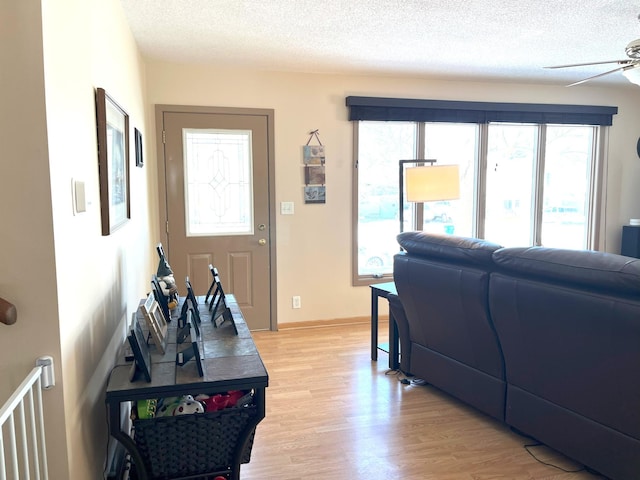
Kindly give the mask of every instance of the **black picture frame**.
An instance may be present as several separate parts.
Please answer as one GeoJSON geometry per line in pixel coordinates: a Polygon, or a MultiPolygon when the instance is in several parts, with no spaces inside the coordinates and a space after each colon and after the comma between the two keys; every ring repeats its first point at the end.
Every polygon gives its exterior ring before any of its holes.
{"type": "Polygon", "coordinates": [[[182,367],[192,359],[195,361],[199,377],[204,377],[204,372],[199,350],[195,331],[191,317],[191,312],[189,309],[187,316],[187,322],[184,328],[189,329],[189,333],[183,340],[189,337],[190,340],[187,346],[176,354],[176,364],[182,367]]]}
{"type": "Polygon", "coordinates": [[[136,167],[143,167],[144,163],[143,156],[143,148],[142,135],[140,131],[136,128],[134,128],[135,155],[136,163],[136,167]]]}
{"type": "Polygon", "coordinates": [[[127,338],[133,352],[134,359],[132,380],[134,380],[137,372],[141,372],[147,383],[151,382],[151,356],[144,335],[139,323],[136,319],[127,338]]]}
{"type": "Polygon", "coordinates": [[[99,179],[102,235],[106,237],[122,226],[131,218],[130,197],[129,140],[129,115],[101,88],[96,88],[96,109],[99,179]]]}

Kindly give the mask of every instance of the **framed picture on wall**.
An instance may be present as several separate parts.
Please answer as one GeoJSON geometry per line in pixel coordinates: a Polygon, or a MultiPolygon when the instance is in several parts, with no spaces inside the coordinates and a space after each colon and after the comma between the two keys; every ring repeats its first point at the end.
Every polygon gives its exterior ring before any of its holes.
{"type": "Polygon", "coordinates": [[[136,165],[138,167],[143,167],[144,163],[143,156],[143,148],[142,135],[139,130],[135,127],[134,132],[135,151],[136,165]]]}
{"type": "Polygon", "coordinates": [[[102,235],[109,235],[127,222],[130,217],[129,149],[129,115],[101,88],[96,88],[96,103],[98,154],[100,198],[102,235]]]}

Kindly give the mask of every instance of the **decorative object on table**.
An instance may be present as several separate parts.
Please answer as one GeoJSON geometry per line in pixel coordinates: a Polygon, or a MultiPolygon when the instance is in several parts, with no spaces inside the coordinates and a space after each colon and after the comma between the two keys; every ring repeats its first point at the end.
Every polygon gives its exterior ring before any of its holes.
{"type": "Polygon", "coordinates": [[[198,308],[198,304],[197,299],[190,281],[188,276],[185,278],[185,282],[187,290],[187,294],[181,310],[181,316],[183,316],[188,308],[192,308],[195,322],[197,325],[201,324],[201,320],[198,308]]]}
{"type": "Polygon", "coordinates": [[[125,224],[130,217],[129,148],[129,115],[101,88],[96,88],[96,95],[97,135],[101,217],[102,235],[109,235],[125,224]]]}
{"type": "Polygon", "coordinates": [[[197,337],[194,325],[191,308],[187,312],[187,317],[184,329],[189,328],[189,335],[181,335],[181,332],[178,332],[178,344],[187,343],[186,347],[176,353],[176,364],[182,367],[183,366],[193,359],[196,364],[198,373],[200,377],[204,376],[203,368],[197,341],[197,337]],[[189,341],[186,343],[187,337],[189,341]]]}
{"type": "Polygon", "coordinates": [[[156,300],[159,304],[167,322],[171,322],[171,313],[169,309],[168,302],[168,297],[165,296],[159,280],[156,274],[152,274],[151,281],[152,288],[152,292],[156,300]]]}
{"type": "Polygon", "coordinates": [[[162,244],[160,242],[156,247],[159,257],[159,262],[156,275],[157,275],[162,292],[167,299],[167,305],[170,311],[176,308],[179,302],[178,291],[173,272],[166,258],[162,244]]]}
{"type": "Polygon", "coordinates": [[[209,309],[210,311],[214,299],[215,299],[217,287],[216,278],[218,274],[217,270],[211,263],[208,266],[210,272],[212,276],[212,280],[210,285],[205,296],[204,303],[209,305],[209,309]],[[209,299],[211,299],[211,304],[209,304],[209,299]]]}
{"type": "Polygon", "coordinates": [[[230,310],[226,302],[224,290],[217,270],[210,263],[209,267],[213,277],[212,285],[209,290],[213,290],[209,307],[211,314],[211,320],[216,328],[221,326],[225,321],[229,321],[231,323],[236,335],[238,335],[238,330],[230,310]]]}
{"type": "Polygon", "coordinates": [[[413,159],[411,160],[399,160],[399,210],[400,232],[404,232],[404,213],[405,179],[406,181],[406,193],[407,201],[417,203],[452,200],[460,198],[460,190],[459,169],[458,165],[433,165],[438,160],[432,159],[413,159]],[[405,164],[411,164],[416,165],[406,169],[405,164]],[[426,162],[430,166],[425,166],[426,162]]]}
{"type": "Polygon", "coordinates": [[[201,336],[200,327],[201,321],[198,309],[197,303],[191,299],[196,296],[194,296],[188,277],[186,277],[186,281],[188,290],[188,293],[183,304],[180,315],[178,319],[178,343],[182,343],[185,337],[190,334],[190,329],[193,328],[197,337],[201,336]],[[190,298],[189,293],[191,293],[192,298],[190,298]],[[192,322],[188,322],[190,318],[192,322]]]}
{"type": "Polygon", "coordinates": [[[134,320],[130,333],[127,338],[134,355],[134,361],[132,364],[130,374],[130,380],[134,381],[140,372],[146,381],[147,382],[151,382],[151,359],[149,350],[142,330],[138,321],[134,320]]]}
{"type": "Polygon", "coordinates": [[[198,324],[194,319],[193,308],[190,307],[184,311],[178,319],[177,326],[177,333],[176,340],[177,344],[181,344],[185,342],[186,339],[191,337],[195,338],[200,336],[200,332],[198,324]]]}
{"type": "Polygon", "coordinates": [[[326,179],[325,168],[325,150],[320,140],[317,129],[310,132],[308,142],[303,148],[304,176],[305,177],[304,200],[306,204],[317,204],[326,203],[326,190],[325,183],[326,179]],[[314,138],[318,143],[318,145],[309,145],[314,138]]]}
{"type": "Polygon", "coordinates": [[[166,320],[157,301],[155,299],[153,293],[150,293],[144,303],[140,307],[146,322],[148,328],[154,343],[159,351],[164,354],[166,349],[167,335],[168,328],[166,320]]]}

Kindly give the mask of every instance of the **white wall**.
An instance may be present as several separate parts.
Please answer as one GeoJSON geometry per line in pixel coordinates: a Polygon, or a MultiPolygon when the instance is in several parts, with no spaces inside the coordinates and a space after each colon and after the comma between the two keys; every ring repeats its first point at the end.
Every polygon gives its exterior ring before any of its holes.
{"type": "Polygon", "coordinates": [[[620,107],[610,134],[606,236],[606,251],[619,252],[621,226],[631,217],[640,215],[640,199],[634,186],[640,181],[640,162],[635,152],[640,122],[640,88],[636,86],[610,87],[584,86],[574,87],[451,81],[420,78],[329,75],[221,69],[209,66],[164,63],[147,60],[148,109],[152,110],[154,104],[174,104],[266,108],[275,109],[276,201],[295,201],[295,216],[277,216],[278,323],[363,316],[369,313],[369,288],[351,286],[351,192],[352,170],[352,125],[347,120],[345,97],[351,95],[477,101],[610,105],[620,107]],[[326,148],[327,203],[323,205],[304,205],[302,191],[301,146],[306,143],[309,131],[319,129],[321,139],[326,148]],[[302,296],[302,309],[291,310],[292,295],[302,296]]]}

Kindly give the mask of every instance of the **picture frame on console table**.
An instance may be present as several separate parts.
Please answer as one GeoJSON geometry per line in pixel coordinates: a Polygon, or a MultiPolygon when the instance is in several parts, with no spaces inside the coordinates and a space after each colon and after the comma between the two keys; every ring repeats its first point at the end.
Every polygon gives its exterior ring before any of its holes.
{"type": "Polygon", "coordinates": [[[204,377],[204,372],[200,352],[198,345],[196,332],[194,326],[194,321],[191,309],[187,310],[187,316],[185,325],[183,329],[188,330],[188,334],[182,334],[182,339],[179,338],[179,343],[186,343],[186,347],[176,353],[176,365],[181,367],[183,366],[193,359],[196,365],[199,377],[204,377]],[[185,342],[188,337],[189,341],[185,342]]]}
{"type": "Polygon", "coordinates": [[[166,350],[167,335],[168,327],[166,320],[159,304],[156,300],[154,294],[150,293],[144,303],[139,307],[142,311],[148,328],[155,345],[162,354],[164,354],[166,350]]]}
{"type": "Polygon", "coordinates": [[[127,338],[132,350],[134,359],[131,369],[130,378],[131,381],[135,381],[138,373],[142,374],[147,383],[151,382],[151,356],[141,328],[139,323],[136,319],[127,338]]]}

